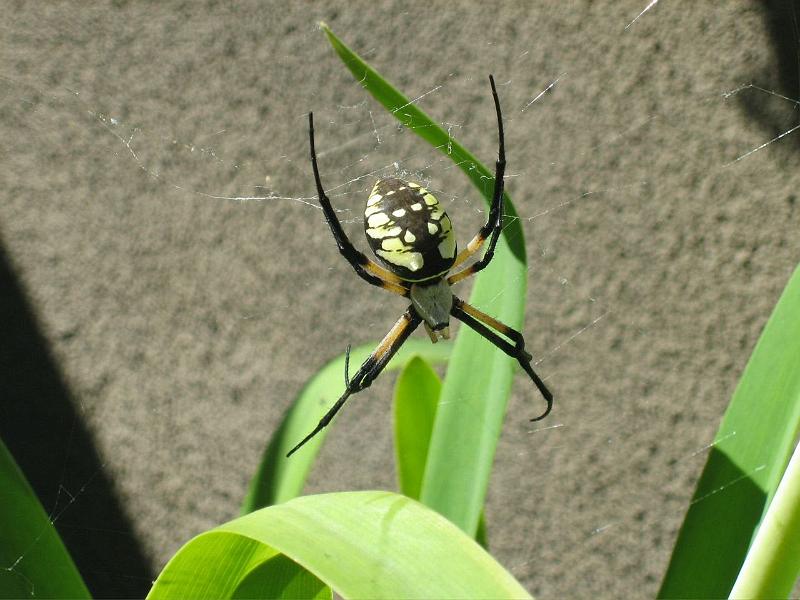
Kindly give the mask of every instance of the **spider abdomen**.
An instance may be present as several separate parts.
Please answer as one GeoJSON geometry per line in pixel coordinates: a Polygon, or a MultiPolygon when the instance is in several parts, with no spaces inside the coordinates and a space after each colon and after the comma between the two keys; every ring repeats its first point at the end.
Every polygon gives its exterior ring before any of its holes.
{"type": "Polygon", "coordinates": [[[377,258],[391,271],[407,281],[422,281],[442,275],[451,269],[456,257],[457,245],[451,222],[444,209],[435,197],[420,185],[395,178],[384,178],[375,183],[366,204],[364,222],[367,239],[377,258]]]}

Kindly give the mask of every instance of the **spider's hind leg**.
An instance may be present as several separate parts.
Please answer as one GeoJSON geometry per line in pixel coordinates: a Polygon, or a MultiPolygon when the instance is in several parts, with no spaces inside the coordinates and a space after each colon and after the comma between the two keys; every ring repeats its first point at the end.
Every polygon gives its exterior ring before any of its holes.
{"type": "Polygon", "coordinates": [[[326,427],[350,396],[367,388],[378,376],[389,361],[419,324],[421,319],[411,305],[399,319],[373,352],[364,362],[352,378],[348,378],[349,364],[349,345],[346,353],[345,376],[347,384],[343,394],[322,418],[312,432],[288,452],[286,456],[289,457],[326,427]]]}
{"type": "Polygon", "coordinates": [[[528,375],[544,398],[547,404],[545,411],[530,421],[537,421],[546,417],[552,409],[553,403],[553,395],[531,366],[532,357],[525,349],[525,342],[522,334],[494,318],[480,311],[454,295],[453,300],[452,316],[460,320],[508,355],[516,359],[519,364],[528,375]],[[493,331],[490,327],[496,330],[513,342],[511,343],[493,331]]]}

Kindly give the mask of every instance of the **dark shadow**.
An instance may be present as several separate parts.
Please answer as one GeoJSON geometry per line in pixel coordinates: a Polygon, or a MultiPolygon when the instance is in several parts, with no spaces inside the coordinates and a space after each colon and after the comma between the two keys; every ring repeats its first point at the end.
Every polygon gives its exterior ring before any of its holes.
{"type": "Polygon", "coordinates": [[[326,585],[309,571],[295,563],[285,555],[279,554],[265,561],[255,568],[242,580],[234,591],[232,597],[237,599],[292,598],[311,598],[322,597],[326,585]]]}
{"type": "MultiPolygon", "coordinates": [[[[752,83],[800,103],[800,0],[767,0],[757,4],[763,12],[766,28],[771,39],[774,59],[762,71],[744,74],[752,83]]],[[[787,101],[765,102],[764,94],[750,91],[738,95],[738,100],[747,113],[764,127],[771,139],[786,132],[800,123],[800,104],[792,104],[787,101]]],[[[791,133],[786,140],[800,150],[800,130],[791,133]]]]}
{"type": "Polygon", "coordinates": [[[150,590],[153,573],[98,455],[92,438],[75,407],[75,400],[66,386],[6,253],[0,239],[0,388],[3,397],[0,406],[0,435],[51,517],[92,594],[104,598],[143,597],[150,590]]]}

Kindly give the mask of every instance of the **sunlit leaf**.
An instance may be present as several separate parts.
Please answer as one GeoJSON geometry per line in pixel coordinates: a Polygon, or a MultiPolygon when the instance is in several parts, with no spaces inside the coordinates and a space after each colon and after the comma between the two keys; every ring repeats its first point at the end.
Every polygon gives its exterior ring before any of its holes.
{"type": "Polygon", "coordinates": [[[523,598],[530,597],[514,578],[477,544],[444,518],[409,498],[388,492],[347,492],[303,497],[248,514],[199,536],[184,546],[168,564],[158,578],[148,598],[231,598],[260,596],[277,598],[324,597],[326,585],[345,598],[523,598]]]}

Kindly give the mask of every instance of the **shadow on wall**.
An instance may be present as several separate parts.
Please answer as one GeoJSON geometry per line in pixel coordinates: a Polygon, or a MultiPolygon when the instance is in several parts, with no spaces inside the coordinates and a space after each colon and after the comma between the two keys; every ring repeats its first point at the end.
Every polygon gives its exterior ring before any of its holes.
{"type": "MultiPolygon", "coordinates": [[[[769,0],[758,5],[763,12],[764,22],[772,42],[774,60],[757,72],[745,73],[742,83],[752,83],[800,103],[800,0],[769,0]]],[[[800,124],[800,105],[796,104],[792,106],[784,100],[780,104],[764,102],[763,96],[756,94],[740,94],[738,98],[740,104],[748,115],[764,127],[771,139],[785,133],[800,124]]],[[[800,149],[800,129],[790,135],[795,149],[800,149]]]]}
{"type": "Polygon", "coordinates": [[[57,529],[94,597],[145,597],[155,577],[103,467],[92,438],[75,407],[76,403],[64,382],[21,286],[0,240],[0,323],[4,324],[0,348],[0,388],[4,397],[0,407],[0,435],[37,494],[45,510],[55,521],[57,529]]]}

